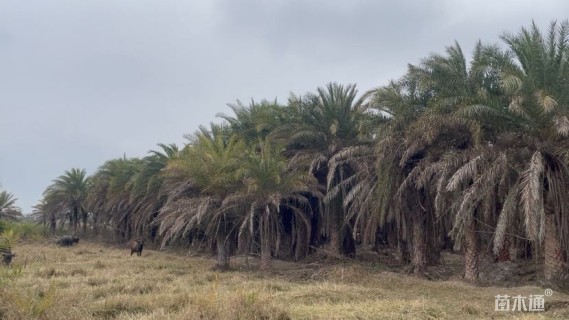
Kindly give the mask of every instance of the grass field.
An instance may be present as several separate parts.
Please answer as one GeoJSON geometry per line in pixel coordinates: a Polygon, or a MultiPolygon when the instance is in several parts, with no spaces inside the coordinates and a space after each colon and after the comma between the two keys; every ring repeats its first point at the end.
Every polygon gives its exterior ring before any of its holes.
{"type": "Polygon", "coordinates": [[[494,319],[569,319],[568,295],[558,292],[545,298],[547,312],[494,312],[495,295],[499,294],[518,295],[543,294],[544,288],[530,286],[505,288],[491,287],[478,287],[459,281],[430,281],[388,271],[379,265],[350,262],[330,264],[276,262],[272,272],[258,272],[255,266],[257,260],[240,258],[232,259],[233,271],[220,273],[210,270],[215,260],[202,257],[192,257],[176,252],[145,250],[142,257],[130,256],[127,248],[109,247],[94,243],[82,242],[71,248],[60,248],[45,244],[20,244],[13,249],[18,255],[12,268],[0,267],[0,318],[5,319],[494,319]]]}

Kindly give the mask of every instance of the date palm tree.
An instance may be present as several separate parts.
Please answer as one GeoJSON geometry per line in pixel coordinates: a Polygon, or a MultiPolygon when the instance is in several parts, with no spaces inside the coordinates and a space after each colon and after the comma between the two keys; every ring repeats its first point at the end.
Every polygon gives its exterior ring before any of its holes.
{"type": "Polygon", "coordinates": [[[358,183],[348,197],[354,204],[354,212],[359,215],[367,215],[368,226],[374,226],[365,233],[368,238],[372,230],[376,230],[390,222],[395,223],[390,232],[396,232],[395,241],[398,245],[399,257],[404,263],[408,246],[411,250],[411,263],[414,274],[424,275],[429,251],[438,252],[435,241],[433,226],[435,220],[431,190],[428,186],[429,179],[418,180],[422,173],[437,159],[438,154],[433,147],[437,135],[433,134],[430,140],[418,139],[413,126],[418,127],[419,122],[428,110],[431,97],[430,91],[420,89],[415,78],[407,76],[398,81],[370,92],[367,108],[372,108],[379,114],[384,116],[384,123],[378,128],[376,146],[373,152],[375,157],[373,166],[367,166],[371,169],[358,183]]]}
{"type": "Polygon", "coordinates": [[[502,102],[463,108],[462,115],[492,128],[474,155],[460,167],[449,181],[447,189],[454,189],[466,184],[459,202],[457,220],[467,216],[462,214],[479,210],[483,202],[496,196],[502,198],[494,238],[494,249],[497,253],[504,245],[508,228],[512,228],[515,221],[521,221],[528,236],[535,244],[544,243],[545,259],[544,277],[549,281],[567,277],[567,265],[566,257],[569,240],[566,231],[569,227],[566,210],[567,181],[569,174],[567,167],[567,156],[569,129],[569,94],[566,89],[569,82],[568,55],[568,23],[552,23],[547,34],[543,35],[535,24],[529,28],[524,28],[516,35],[506,34],[501,37],[508,46],[508,51],[495,50],[485,55],[500,83],[492,87],[500,92],[502,102]]]}
{"type": "Polygon", "coordinates": [[[85,209],[85,201],[87,194],[89,180],[84,169],[72,168],[54,180],[50,186],[45,191],[44,195],[49,195],[49,200],[53,202],[53,206],[64,210],[68,214],[67,218],[75,233],[76,232],[81,219],[82,225],[82,231],[85,232],[87,227],[87,221],[88,213],[85,209]]]}
{"type": "Polygon", "coordinates": [[[129,202],[133,207],[133,215],[131,221],[132,227],[135,232],[136,236],[149,236],[154,239],[156,233],[153,223],[160,209],[166,201],[167,195],[163,187],[164,182],[163,171],[167,166],[169,162],[179,157],[180,153],[177,146],[173,144],[168,145],[164,144],[157,144],[161,147],[162,151],[157,151],[153,150],[149,151],[150,155],[143,158],[139,171],[132,176],[129,202]]]}
{"type": "Polygon", "coordinates": [[[22,216],[21,209],[15,205],[17,200],[17,199],[13,194],[9,192],[4,190],[5,191],[0,191],[0,219],[14,220],[22,216]]]}
{"type": "Polygon", "coordinates": [[[293,217],[293,233],[296,238],[295,247],[299,250],[306,250],[310,239],[310,218],[317,208],[313,208],[310,203],[309,198],[323,199],[317,179],[305,171],[297,170],[289,165],[288,159],[283,155],[284,148],[280,147],[270,140],[260,141],[258,146],[249,150],[242,168],[244,177],[245,187],[243,191],[237,192],[230,197],[231,202],[241,207],[245,206],[247,214],[240,227],[240,234],[248,230],[250,235],[254,233],[250,230],[254,225],[258,225],[261,245],[261,269],[265,270],[270,268],[272,253],[279,251],[280,235],[282,231],[282,213],[286,210],[291,210],[293,217]]]}
{"type": "MultiPolygon", "coordinates": [[[[425,91],[432,93],[429,111],[423,115],[414,127],[410,127],[408,134],[414,143],[409,150],[416,154],[422,149],[417,146],[430,138],[434,143],[430,144],[428,152],[432,155],[435,150],[438,154],[422,171],[432,176],[427,182],[436,187],[434,199],[439,199],[434,207],[438,217],[452,218],[454,220],[452,232],[456,247],[464,247],[465,268],[464,279],[475,282],[478,277],[478,261],[480,241],[479,232],[484,220],[496,215],[495,199],[489,196],[496,188],[479,189],[480,181],[474,178],[464,179],[464,170],[459,170],[462,165],[467,165],[474,159],[479,159],[481,139],[488,139],[496,133],[495,121],[482,122],[472,121],[467,115],[494,107],[502,107],[505,100],[499,88],[496,66],[489,61],[488,56],[496,54],[497,48],[485,45],[478,41],[473,52],[472,62],[468,63],[459,44],[448,47],[445,55],[432,55],[425,59],[417,66],[410,66],[410,74],[425,91]],[[443,206],[440,200],[448,189],[455,204],[443,206]],[[495,202],[486,206],[478,199],[487,199],[495,202]],[[463,190],[476,191],[476,196],[463,190]],[[463,175],[458,183],[457,176],[463,175]],[[447,182],[454,178],[451,185],[447,182]]],[[[417,175],[420,179],[415,181],[425,181],[425,174],[417,175]]]]}
{"type": "Polygon", "coordinates": [[[357,97],[357,91],[355,85],[344,86],[336,83],[330,83],[324,88],[318,88],[316,94],[308,94],[304,96],[292,96],[289,100],[289,109],[292,114],[291,120],[275,130],[273,137],[285,142],[287,146],[287,154],[294,154],[292,161],[308,168],[310,173],[314,175],[327,190],[324,200],[324,225],[330,244],[331,250],[337,254],[355,254],[355,249],[351,223],[345,223],[346,213],[343,206],[343,199],[347,193],[344,189],[331,193],[332,189],[354,173],[354,169],[346,163],[336,166],[331,170],[330,162],[334,155],[347,146],[362,144],[362,131],[366,118],[361,108],[362,99],[357,97]],[[342,248],[345,241],[352,243],[351,248],[342,248]]]}
{"type": "Polygon", "coordinates": [[[96,231],[101,226],[113,230],[118,240],[122,241],[130,239],[137,234],[134,227],[135,211],[135,205],[131,200],[131,193],[134,183],[134,177],[140,172],[143,165],[143,160],[136,158],[129,158],[123,157],[106,161],[90,179],[89,194],[86,203],[88,210],[91,212],[96,223],[96,231]]]}
{"type": "Polygon", "coordinates": [[[235,191],[241,188],[242,182],[242,170],[240,170],[245,149],[244,143],[231,134],[227,125],[216,125],[212,124],[210,129],[203,127],[195,134],[189,137],[191,142],[181,153],[179,158],[170,162],[165,170],[166,182],[170,191],[167,199],[157,218],[159,223],[159,234],[163,236],[162,246],[174,240],[187,235],[193,231],[202,230],[210,240],[215,242],[217,247],[217,267],[221,269],[228,269],[232,243],[237,233],[237,229],[242,217],[241,211],[228,200],[235,191]]]}
{"type": "Polygon", "coordinates": [[[512,128],[504,133],[500,146],[511,152],[506,153],[509,166],[516,168],[518,175],[512,186],[512,190],[519,189],[519,197],[525,229],[530,239],[544,244],[544,277],[549,281],[567,277],[567,255],[569,248],[569,214],[567,210],[567,198],[569,175],[567,152],[569,145],[569,80],[569,22],[552,22],[546,35],[534,24],[529,28],[522,28],[518,34],[506,34],[501,37],[507,45],[514,62],[510,66],[501,70],[501,81],[510,103],[507,110],[516,120],[512,128]]]}

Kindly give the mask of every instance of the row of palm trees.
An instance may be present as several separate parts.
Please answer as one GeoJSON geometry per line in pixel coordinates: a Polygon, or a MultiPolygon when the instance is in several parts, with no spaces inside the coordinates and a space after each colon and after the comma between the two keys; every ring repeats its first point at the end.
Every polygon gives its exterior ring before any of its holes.
{"type": "Polygon", "coordinates": [[[359,96],[355,86],[331,83],[313,93],[291,96],[285,105],[269,101],[230,104],[234,116],[220,115],[224,122],[200,128],[181,149],[174,145],[164,145],[144,158],[120,158],[107,161],[93,176],[87,176],[84,170],[73,169],[56,179],[47,189],[36,211],[53,230],[59,226],[114,232],[120,241],[144,235],[165,244],[208,241],[214,245],[219,268],[227,268],[232,252],[259,253],[262,268],[269,268],[273,257],[296,260],[304,258],[314,246],[325,244],[330,254],[355,256],[356,242],[393,247],[401,262],[409,263],[416,274],[423,275],[427,266],[439,262],[441,250],[450,245],[464,252],[466,280],[476,281],[482,244],[491,245],[498,260],[507,260],[518,245],[531,245],[532,253],[543,258],[545,279],[554,280],[566,277],[569,245],[568,193],[569,107],[569,71],[568,22],[553,23],[545,34],[534,24],[517,33],[501,35],[505,48],[477,43],[469,60],[456,42],[442,54],[434,54],[411,66],[403,77],[359,96]]]}

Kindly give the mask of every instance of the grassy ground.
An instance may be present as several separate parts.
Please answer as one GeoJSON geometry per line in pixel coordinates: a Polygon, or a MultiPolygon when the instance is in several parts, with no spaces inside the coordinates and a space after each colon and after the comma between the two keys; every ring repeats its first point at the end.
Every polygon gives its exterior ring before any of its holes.
{"type": "Polygon", "coordinates": [[[338,263],[331,265],[275,262],[275,271],[264,273],[255,270],[255,260],[250,258],[251,267],[247,267],[244,258],[233,259],[234,271],[219,273],[211,270],[213,259],[190,257],[172,252],[145,250],[142,257],[130,256],[128,249],[83,242],[73,248],[60,248],[45,244],[20,244],[13,249],[18,255],[11,269],[0,267],[0,319],[494,319],[569,319],[568,295],[558,292],[545,299],[547,312],[494,312],[495,294],[519,295],[543,294],[544,289],[532,286],[502,288],[496,287],[476,287],[460,281],[428,281],[388,271],[378,265],[358,263],[338,263]]]}

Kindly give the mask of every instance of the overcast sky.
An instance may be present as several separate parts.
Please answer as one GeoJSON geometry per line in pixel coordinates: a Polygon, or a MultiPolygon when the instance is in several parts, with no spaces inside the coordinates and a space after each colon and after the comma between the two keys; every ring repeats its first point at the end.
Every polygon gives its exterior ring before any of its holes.
{"type": "Polygon", "coordinates": [[[489,0],[392,1],[336,0],[217,1],[131,0],[0,0],[0,181],[3,189],[14,193],[19,200],[17,204],[27,213],[38,202],[44,189],[55,178],[72,167],[85,168],[91,175],[104,161],[124,155],[142,157],[158,143],[185,143],[183,136],[216,119],[215,115],[220,112],[231,113],[226,104],[234,101],[267,98],[285,102],[290,92],[299,94],[312,91],[328,82],[356,83],[361,93],[404,74],[407,63],[415,63],[430,53],[439,53],[456,40],[469,52],[477,39],[497,44],[499,34],[505,31],[516,32],[533,21],[545,28],[551,20],[565,20],[569,11],[569,1],[489,0]]]}

